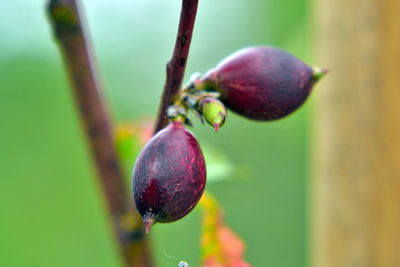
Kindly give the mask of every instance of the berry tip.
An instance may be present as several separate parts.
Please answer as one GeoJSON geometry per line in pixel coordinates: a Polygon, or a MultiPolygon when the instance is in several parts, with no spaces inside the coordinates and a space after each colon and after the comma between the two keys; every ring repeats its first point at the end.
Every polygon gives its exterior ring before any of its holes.
{"type": "Polygon", "coordinates": [[[217,123],[214,123],[215,132],[218,132],[219,128],[219,123],[215,122],[217,123]]]}
{"type": "Polygon", "coordinates": [[[314,83],[318,81],[323,77],[329,72],[329,69],[325,68],[313,67],[313,71],[314,83]]]}
{"type": "Polygon", "coordinates": [[[146,219],[146,216],[143,220],[143,222],[145,226],[146,235],[147,233],[148,235],[151,226],[155,223],[155,220],[151,217],[147,217],[146,219]]]}

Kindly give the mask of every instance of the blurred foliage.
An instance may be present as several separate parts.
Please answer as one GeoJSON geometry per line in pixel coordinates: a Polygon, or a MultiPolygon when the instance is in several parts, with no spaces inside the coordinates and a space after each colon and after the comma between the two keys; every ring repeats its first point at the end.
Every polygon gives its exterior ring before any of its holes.
{"type": "MultiPolygon", "coordinates": [[[[14,0],[2,2],[2,14],[0,18],[0,123],[0,266],[14,267],[33,266],[120,267],[108,226],[108,222],[103,209],[103,203],[79,119],[59,52],[54,42],[44,9],[45,1],[14,0]]],[[[302,109],[284,120],[271,123],[261,123],[245,120],[230,112],[226,124],[217,134],[209,127],[198,125],[192,129],[203,146],[205,142],[228,157],[229,163],[221,173],[234,166],[226,181],[207,184],[207,190],[218,198],[225,211],[225,222],[247,243],[246,259],[255,266],[307,267],[306,217],[307,145],[307,113],[310,106],[308,102],[302,109]],[[250,166],[251,172],[240,172],[240,166],[250,166]]],[[[165,64],[171,55],[179,17],[180,1],[118,1],[84,1],[83,6],[85,10],[105,91],[104,95],[116,125],[122,122],[156,114],[165,75],[165,64]]],[[[221,0],[217,1],[205,0],[200,3],[188,65],[187,76],[196,71],[204,72],[232,52],[247,45],[270,44],[284,48],[311,64],[309,42],[308,4],[305,0],[266,1],[262,0],[236,1],[221,0]]],[[[150,234],[158,266],[177,266],[181,259],[194,266],[200,262],[199,248],[201,223],[200,211],[197,207],[191,214],[176,223],[156,225],[150,234]]],[[[126,166],[133,166],[133,160],[127,160],[126,166]]]]}
{"type": "Polygon", "coordinates": [[[202,265],[210,267],[251,267],[248,263],[244,261],[243,257],[244,249],[244,243],[229,227],[225,225],[223,217],[223,212],[220,206],[213,197],[211,197],[209,193],[205,192],[202,197],[199,203],[203,210],[202,242],[201,243],[202,251],[201,255],[202,259],[202,265]]]}

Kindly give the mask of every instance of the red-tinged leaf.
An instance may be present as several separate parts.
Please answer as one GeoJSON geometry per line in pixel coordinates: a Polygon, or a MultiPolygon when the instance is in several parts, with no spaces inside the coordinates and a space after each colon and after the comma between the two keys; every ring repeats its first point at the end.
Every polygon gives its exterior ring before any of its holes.
{"type": "Polygon", "coordinates": [[[207,193],[205,193],[200,201],[201,206],[203,207],[204,213],[202,235],[202,242],[201,246],[202,254],[202,261],[204,266],[211,267],[250,267],[251,265],[244,261],[243,257],[245,245],[242,239],[236,234],[224,223],[222,210],[216,200],[207,193]]]}

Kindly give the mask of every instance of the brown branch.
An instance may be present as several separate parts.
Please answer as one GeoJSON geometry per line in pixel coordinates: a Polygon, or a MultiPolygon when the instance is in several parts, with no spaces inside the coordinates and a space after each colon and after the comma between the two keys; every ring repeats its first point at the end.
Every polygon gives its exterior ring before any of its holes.
{"type": "Polygon", "coordinates": [[[49,14],[54,28],[55,36],[59,43],[70,78],[76,99],[97,169],[99,182],[103,190],[104,196],[110,215],[114,233],[126,266],[137,266],[145,267],[153,266],[149,254],[147,241],[144,237],[144,231],[140,216],[133,208],[133,204],[129,205],[132,201],[129,196],[126,189],[123,172],[118,162],[111,125],[106,108],[102,100],[101,91],[96,79],[95,69],[91,61],[92,57],[85,30],[76,0],[51,0],[49,4],[49,14]]]}
{"type": "Polygon", "coordinates": [[[171,60],[167,63],[166,70],[166,79],[162,95],[156,125],[155,123],[154,134],[164,127],[165,127],[168,121],[166,114],[166,111],[168,107],[177,97],[181,87],[184,74],[190,46],[198,5],[198,0],[182,0],[182,5],[180,19],[174,51],[171,60]]]}

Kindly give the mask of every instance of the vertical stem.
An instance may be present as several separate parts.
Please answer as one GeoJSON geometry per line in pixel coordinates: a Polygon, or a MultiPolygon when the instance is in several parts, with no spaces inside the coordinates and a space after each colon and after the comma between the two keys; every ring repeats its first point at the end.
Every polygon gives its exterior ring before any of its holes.
{"type": "Polygon", "coordinates": [[[371,267],[400,267],[400,137],[399,80],[400,42],[400,17],[397,13],[400,7],[400,2],[396,0],[366,0],[361,2],[357,0],[323,0],[317,2],[318,20],[318,38],[320,62],[333,70],[319,90],[319,104],[316,120],[313,209],[313,240],[312,253],[313,267],[352,267],[356,266],[371,267]]]}
{"type": "Polygon", "coordinates": [[[49,4],[49,14],[54,27],[55,36],[60,46],[71,81],[74,94],[86,132],[97,170],[99,182],[103,190],[104,196],[112,222],[113,230],[126,266],[140,266],[145,267],[152,266],[149,254],[147,241],[144,237],[144,229],[140,222],[141,220],[136,210],[130,209],[130,201],[125,184],[123,172],[117,158],[111,124],[101,94],[101,89],[97,81],[95,69],[92,61],[93,57],[84,26],[82,20],[82,15],[75,0],[52,0],[49,4]]]}
{"type": "Polygon", "coordinates": [[[198,0],[182,0],[182,5],[176,41],[172,57],[166,66],[166,79],[162,95],[156,123],[154,130],[154,134],[164,127],[165,127],[168,121],[166,114],[166,110],[173,100],[178,96],[182,83],[189,51],[198,5],[198,0]]]}

